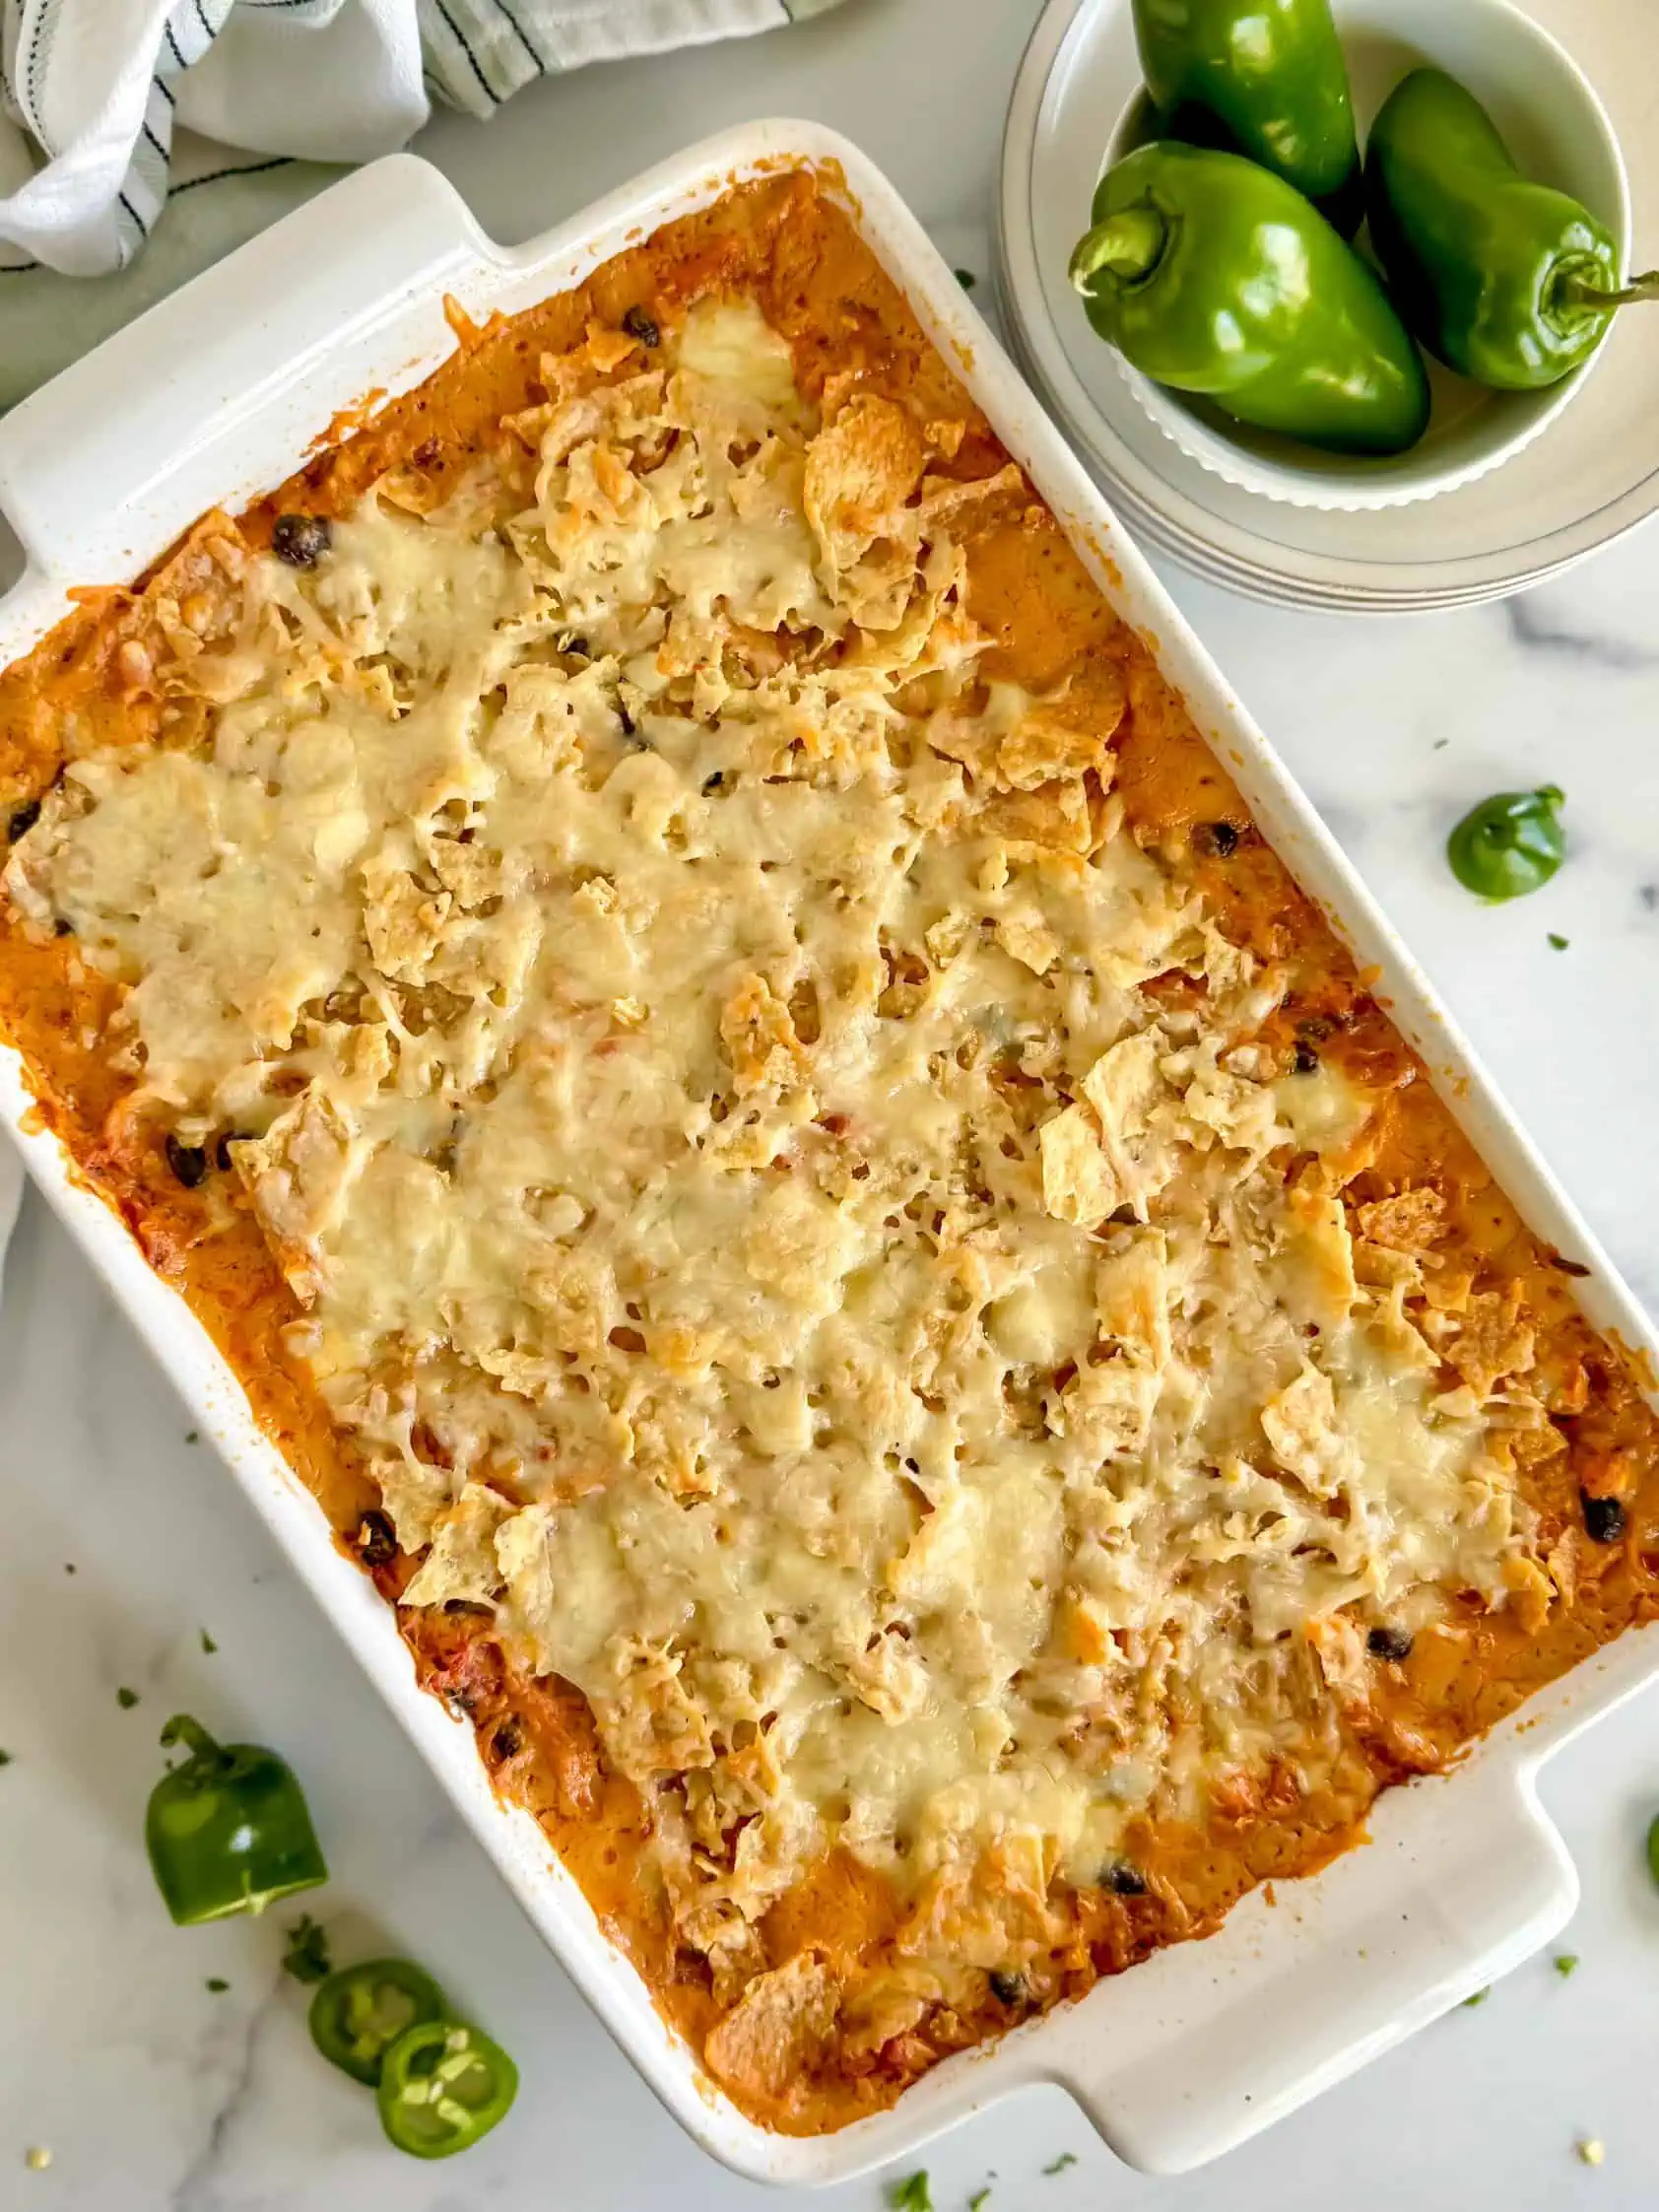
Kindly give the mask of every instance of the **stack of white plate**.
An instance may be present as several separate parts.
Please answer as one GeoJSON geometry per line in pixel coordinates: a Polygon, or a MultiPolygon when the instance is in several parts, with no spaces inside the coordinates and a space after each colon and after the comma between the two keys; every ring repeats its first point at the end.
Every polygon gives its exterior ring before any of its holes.
{"type": "MultiPolygon", "coordinates": [[[[1049,0],[1020,67],[1004,137],[998,215],[999,279],[1006,329],[1028,371],[1131,530],[1204,577],[1268,602],[1355,613],[1419,612],[1494,600],[1557,574],[1659,513],[1659,307],[1629,309],[1620,318],[1582,394],[1535,443],[1481,480],[1415,504],[1356,513],[1290,505],[1229,484],[1179,449],[1141,408],[1111,350],[1094,333],[1066,277],[1068,253],[1087,221],[1106,143],[1140,83],[1129,0],[1049,0]]],[[[1634,217],[1633,267],[1659,261],[1659,0],[1526,0],[1527,11],[1561,40],[1601,94],[1625,152],[1634,217]]]]}

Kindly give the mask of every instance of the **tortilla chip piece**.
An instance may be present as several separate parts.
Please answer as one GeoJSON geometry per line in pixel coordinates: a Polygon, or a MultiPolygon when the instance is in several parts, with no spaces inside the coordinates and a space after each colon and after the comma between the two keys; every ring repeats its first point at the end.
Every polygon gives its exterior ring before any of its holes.
{"type": "Polygon", "coordinates": [[[840,1294],[841,1280],[856,1262],[864,1240],[855,1219],[820,1193],[786,1182],[766,1192],[754,1209],[741,1240],[742,1265],[755,1281],[807,1312],[822,1314],[831,1310],[840,1294]]]}
{"type": "Polygon", "coordinates": [[[1083,1089],[1099,1121],[1103,1148],[1118,1189],[1118,1203],[1129,1202],[1144,1221],[1148,1200],[1166,1184],[1176,1169],[1175,1147],[1154,1141],[1150,1117],[1163,1086],[1157,1062],[1163,1044],[1156,1032],[1148,1030],[1124,1039],[1101,1055],[1084,1078],[1083,1089]]]}
{"type": "Polygon", "coordinates": [[[1160,1088],[1157,1062],[1161,1045],[1157,1034],[1149,1029],[1120,1040],[1097,1058],[1084,1080],[1084,1091],[1097,1113],[1108,1143],[1121,1146],[1146,1131],[1148,1110],[1160,1088]]]}
{"type": "Polygon", "coordinates": [[[275,1247],[285,1277],[302,1303],[311,1304],[323,1284],[323,1240],[344,1218],[347,1202],[371,1149],[354,1123],[324,1092],[309,1089],[276,1120],[263,1138],[238,1142],[232,1155],[236,1172],[252,1195],[256,1210],[275,1247]]]}
{"type": "Polygon", "coordinates": [[[1505,1291],[1483,1293],[1471,1298],[1459,1331],[1444,1352],[1449,1365],[1484,1398],[1502,1377],[1529,1370],[1534,1362],[1535,1337],[1532,1328],[1520,1320],[1520,1287],[1511,1284],[1505,1291]]]}
{"type": "Polygon", "coordinates": [[[763,975],[747,976],[720,1013],[720,1035],[736,1077],[740,1096],[768,1085],[783,1089],[801,1079],[805,1065],[804,1052],[787,1005],[763,975]]]}
{"type": "Polygon", "coordinates": [[[598,1704],[608,1747],[618,1766],[640,1784],[660,1776],[712,1768],[716,1759],[707,1712],[683,1680],[683,1659],[678,1652],[640,1638],[620,1635],[611,1639],[606,1650],[618,1687],[598,1704]]]}
{"type": "Polygon", "coordinates": [[[1294,1226],[1286,1253],[1288,1305],[1300,1320],[1315,1322],[1322,1330],[1337,1327],[1346,1319],[1358,1297],[1356,1261],[1359,1254],[1351,1240],[1342,1201],[1334,1194],[1297,1186],[1288,1192],[1288,1210],[1294,1226]]]}
{"type": "Polygon", "coordinates": [[[1059,940],[1041,917],[1033,913],[1001,915],[997,921],[996,933],[998,941],[1007,952],[1037,975],[1045,974],[1060,956],[1059,940]]]}
{"type": "Polygon", "coordinates": [[[1026,497],[1025,479],[1019,467],[1010,461],[991,476],[963,480],[930,475],[923,481],[915,511],[917,529],[929,537],[952,524],[962,509],[982,503],[999,502],[1026,497]]]}
{"type": "Polygon", "coordinates": [[[1345,1466],[1348,1446],[1338,1427],[1333,1389],[1328,1375],[1313,1366],[1305,1365],[1298,1375],[1261,1409],[1261,1425],[1278,1461],[1315,1496],[1325,1498],[1336,1495],[1345,1466]]]}
{"type": "Polygon", "coordinates": [[[440,941],[453,903],[448,892],[433,895],[423,889],[405,869],[377,857],[365,864],[363,871],[365,887],[364,925],[374,966],[390,979],[420,983],[440,941]]]}
{"type": "Polygon", "coordinates": [[[1054,1218],[1085,1229],[1095,1228],[1122,1200],[1122,1188],[1101,1147],[1095,1123],[1085,1107],[1074,1103],[1041,1126],[1038,1137],[1045,1210],[1054,1218]]]}
{"type": "Polygon", "coordinates": [[[779,2100],[823,2057],[838,2013],[840,1998],[838,1981],[827,1962],[812,1953],[802,1953],[784,1965],[752,1980],[735,2006],[710,2031],[704,2042],[704,2058],[712,2074],[749,2097],[779,2100]]]}
{"type": "Polygon", "coordinates": [[[1014,791],[992,798],[973,821],[974,831],[999,838],[1023,858],[1053,851],[1085,854],[1091,849],[1093,831],[1086,789],[1080,776],[1052,778],[1030,790],[1014,791]]]}
{"type": "Polygon", "coordinates": [[[1129,1349],[1157,1371],[1166,1366],[1173,1352],[1168,1311],[1169,1285],[1166,1237],[1161,1229],[1141,1229],[1130,1233],[1121,1247],[1097,1264],[1095,1282],[1095,1298],[1101,1333],[1129,1349]]]}
{"type": "Polygon", "coordinates": [[[1065,1436],[1095,1464],[1117,1455],[1138,1453],[1146,1448],[1162,1384],[1161,1372],[1129,1354],[1120,1353],[1099,1364],[1084,1364],[1061,1394],[1059,1420],[1065,1436]]]}
{"type": "Polygon", "coordinates": [[[504,1578],[496,1552],[496,1533],[514,1510],[497,1492],[482,1484],[468,1482],[455,1505],[438,1516],[429,1556],[403,1592],[399,1603],[408,1606],[431,1606],[457,1600],[488,1603],[504,1578]]]}
{"type": "Polygon", "coordinates": [[[926,452],[920,432],[902,407],[876,394],[860,393],[852,397],[833,420],[812,441],[808,448],[802,503],[831,577],[854,568],[878,538],[898,533],[900,512],[921,481],[926,452]]]}
{"type": "Polygon", "coordinates": [[[1421,1255],[1395,1247],[1373,1243],[1362,1240],[1351,1245],[1356,1281],[1373,1289],[1391,1290],[1398,1284],[1408,1296],[1424,1293],[1425,1285],[1421,1255]]]}
{"type": "Polygon", "coordinates": [[[1001,778],[1014,789],[1030,792],[1051,779],[1078,777],[1092,770],[1109,780],[1112,765],[1106,744],[1121,718],[1124,703],[1120,688],[1115,716],[1087,729],[1073,725],[1060,709],[1037,702],[1029,705],[998,747],[997,764],[1001,778]]]}
{"type": "Polygon", "coordinates": [[[1428,1251],[1443,1231],[1444,1200],[1439,1192],[1425,1184],[1404,1191],[1394,1196],[1362,1205],[1358,1209],[1361,1234],[1368,1241],[1407,1252],[1428,1251]]]}
{"type": "Polygon", "coordinates": [[[1503,1566],[1503,1580],[1509,1592],[1513,1608],[1524,1632],[1536,1636],[1547,1624],[1551,1607],[1557,1595],[1557,1587],[1551,1575],[1534,1560],[1521,1556],[1506,1559],[1503,1566]]]}
{"type": "Polygon", "coordinates": [[[552,1632],[557,1602],[553,1556],[557,1508],[540,1501],[507,1517],[498,1532],[495,1546],[499,1579],[507,1586],[506,1620],[514,1631],[530,1640],[539,1672],[553,1671],[555,1646],[552,1632]]]}
{"type": "Polygon", "coordinates": [[[1475,1271],[1467,1265],[1452,1265],[1447,1261],[1429,1262],[1429,1271],[1425,1275],[1424,1285],[1427,1302],[1439,1314],[1457,1314],[1467,1309],[1475,1279],[1475,1271]]]}
{"type": "Polygon", "coordinates": [[[406,1552],[415,1553],[433,1539],[439,1514],[451,1500],[453,1479],[450,1470],[422,1461],[411,1453],[407,1458],[376,1458],[369,1469],[379,1486],[382,1507],[391,1519],[399,1545],[406,1552]]]}
{"type": "Polygon", "coordinates": [[[1225,1147],[1246,1153],[1254,1165],[1266,1157],[1280,1136],[1274,1093],[1269,1086],[1252,1082],[1218,1067],[1201,1068],[1184,1095],[1183,1110],[1190,1121],[1211,1132],[1225,1147]]]}

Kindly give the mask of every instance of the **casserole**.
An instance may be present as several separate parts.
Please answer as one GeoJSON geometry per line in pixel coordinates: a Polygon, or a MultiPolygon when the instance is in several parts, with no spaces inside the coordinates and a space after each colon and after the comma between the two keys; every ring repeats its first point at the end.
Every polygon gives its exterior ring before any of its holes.
{"type": "MultiPolygon", "coordinates": [[[[1316,850],[1296,850],[1294,810],[1283,804],[1275,808],[1271,788],[1263,781],[1259,789],[1251,789],[1245,739],[1248,733],[1241,733],[1237,745],[1228,747],[1229,757],[1240,769],[1239,780],[1253,804],[1258,819],[1264,821],[1286,857],[1294,863],[1304,880],[1312,879],[1315,889],[1320,889],[1316,864],[1319,856],[1316,850]]],[[[1064,509],[1064,478],[1056,479],[1051,468],[1046,466],[1039,436],[1035,433],[1029,443],[1010,423],[997,402],[995,386],[996,365],[980,363],[967,365],[975,380],[990,378],[990,390],[980,389],[979,396],[988,402],[988,410],[1020,459],[1027,464],[1031,477],[1056,505],[1064,509]]],[[[508,303],[515,303],[513,288],[502,284],[499,271],[496,271],[496,282],[488,287],[480,285],[475,271],[470,292],[465,267],[457,267],[456,278],[447,288],[460,296],[463,306],[480,307],[499,300],[504,289],[508,303]]],[[[1553,1214],[1546,1208],[1532,1209],[1533,1227],[1563,1249],[1573,1251],[1582,1250],[1582,1240],[1575,1234],[1563,1215],[1553,1214]]],[[[31,529],[30,470],[28,466],[15,473],[8,500],[8,504],[27,544],[33,534],[31,529]],[[20,487],[16,479],[20,472],[23,480],[20,487]]],[[[34,488],[37,502],[43,481],[50,476],[52,440],[40,434],[51,426],[37,411],[30,426],[38,441],[32,446],[32,455],[39,458],[34,473],[38,480],[34,488]]],[[[950,2101],[941,2088],[953,2070],[947,2065],[906,2099],[906,2111],[931,2105],[936,2109],[950,2101]]],[[[848,2134],[847,2141],[864,2148],[870,2156],[886,2155],[893,2145],[881,2142],[882,2122],[861,2121],[848,2134]]],[[[1041,2044],[1049,2054],[1049,2059],[1038,2059],[1041,2065],[1050,2064],[1053,2052],[1059,2048],[1059,2040],[1050,2035],[1055,2023],[1050,2022],[1041,2027],[1029,2030],[1007,2047],[1016,2048],[1022,2044],[1034,2053],[1041,2044]]],[[[520,290],[515,297],[537,297],[557,287],[561,273],[551,253],[536,264],[534,291],[520,290]]],[[[1134,2119],[1133,2099],[1115,2110],[1113,2100],[1108,2096],[1104,2108],[1119,2136],[1129,2132],[1131,2147],[1136,2147],[1132,2131],[1134,2119]]],[[[870,204],[881,187],[865,174],[855,174],[853,184],[862,204],[862,219],[867,226],[871,223],[870,204]]],[[[1202,686],[1184,665],[1170,665],[1166,660],[1166,673],[1180,678],[1183,687],[1203,711],[1202,686]]],[[[790,2171],[789,2158],[802,2157],[806,2163],[792,2167],[795,2172],[813,2172],[810,2158],[801,2153],[784,2154],[781,2149],[767,2158],[768,2170],[790,2171]]],[[[101,559],[96,563],[85,558],[74,561],[72,571],[84,580],[89,574],[109,573],[107,560],[101,559]]],[[[1353,933],[1357,953],[1362,959],[1368,958],[1371,949],[1362,926],[1357,926],[1353,933]]],[[[1095,2008],[1092,2005],[1060,2024],[1077,2031],[1085,2017],[1095,2008]]],[[[1132,592],[1117,594],[1131,602],[1130,611],[1145,622],[1145,606],[1134,606],[1132,592]]],[[[907,286],[919,306],[925,303],[919,285],[911,279],[907,286]]],[[[174,523],[187,519],[194,509],[187,502],[182,512],[171,517],[174,523]]],[[[187,1147],[197,1144],[200,1133],[186,1132],[183,1140],[187,1147]]],[[[1485,1146],[1489,1157],[1502,1149],[1489,1138],[1485,1146]]],[[[677,2109],[685,2110],[684,2085],[683,2081],[678,2086],[682,2094],[675,2099],[677,2109]]],[[[130,553],[117,571],[122,572],[135,564],[130,553]]],[[[224,426],[227,435],[232,434],[236,427],[233,416],[224,426]]],[[[878,228],[874,238],[879,251],[886,241],[878,228]]],[[[1101,2033],[1097,2025],[1087,2041],[1093,2045],[1101,2033]]],[[[593,252],[592,261],[604,258],[603,246],[593,252]]],[[[969,2070],[960,2064],[956,2069],[959,2076],[966,2077],[969,2070]]],[[[805,148],[809,154],[819,151],[823,141],[805,148]]],[[[704,153],[704,164],[711,163],[718,157],[704,153]]],[[[670,211],[658,207],[652,207],[653,216],[670,211]]],[[[153,339],[157,334],[149,324],[143,327],[153,339]]],[[[36,585],[36,599],[43,599],[44,592],[36,585]]],[[[1075,1214],[1066,1214],[1063,1219],[1082,1219],[1075,1214]]],[[[614,245],[616,235],[613,229],[608,235],[614,245]]],[[[1513,1186],[1515,1179],[1512,1173],[1505,1177],[1513,1186]]],[[[215,426],[209,421],[210,442],[215,426]]],[[[1142,2155],[1148,2155],[1147,2145],[1141,2144],[1142,2155]]],[[[160,536],[164,539],[169,533],[164,528],[160,536]]],[[[1420,1026],[1420,1040],[1427,1036],[1420,1026]]],[[[903,278],[907,272],[901,268],[897,273],[903,278]]],[[[255,1140],[249,1139],[245,1141],[250,1148],[255,1140]]],[[[254,472],[253,483],[261,480],[254,472]]],[[[1158,2155],[1155,2143],[1151,2155],[1158,2155]]],[[[180,1180],[189,1179],[180,1173],[180,1180]]],[[[243,478],[243,488],[250,488],[243,478]]],[[[971,2095],[970,2082],[966,2093],[971,2095]]],[[[579,657],[588,658],[584,651],[579,657]]],[[[272,469],[268,474],[280,473],[272,469]]],[[[1075,512],[1069,519],[1076,520],[1075,512]]]]}

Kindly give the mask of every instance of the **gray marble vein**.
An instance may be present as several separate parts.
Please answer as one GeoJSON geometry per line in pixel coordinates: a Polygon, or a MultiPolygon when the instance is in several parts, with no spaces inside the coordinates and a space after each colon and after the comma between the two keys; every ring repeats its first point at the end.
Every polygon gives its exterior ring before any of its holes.
{"type": "Polygon", "coordinates": [[[169,2212],[223,2212],[226,2199],[220,2188],[229,2154],[233,2152],[233,2133],[258,2085],[260,2044],[274,2017],[275,1988],[268,1988],[254,2008],[241,2017],[233,2042],[232,2062],[218,2085],[208,2114],[207,2129],[200,2146],[166,2195],[169,2212]]]}
{"type": "Polygon", "coordinates": [[[1552,655],[1618,673],[1644,672],[1659,669],[1659,648],[1649,643],[1568,626],[1554,619],[1547,611],[1542,591],[1517,596],[1502,603],[1502,611],[1512,639],[1525,651],[1552,655]]]}

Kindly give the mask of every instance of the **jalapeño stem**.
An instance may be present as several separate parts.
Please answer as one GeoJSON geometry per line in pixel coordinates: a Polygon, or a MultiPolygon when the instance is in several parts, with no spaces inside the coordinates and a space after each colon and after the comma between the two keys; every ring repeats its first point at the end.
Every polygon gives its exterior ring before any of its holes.
{"type": "Polygon", "coordinates": [[[1559,277],[1553,291],[1559,304],[1577,309],[1608,310],[1634,303],[1659,302],[1659,269],[1632,277],[1626,286],[1611,291],[1597,288],[1576,275],[1566,274],[1559,277]]]}
{"type": "Polygon", "coordinates": [[[165,1750],[181,1744],[192,1759],[222,1763],[227,1759],[224,1747],[191,1715],[182,1713],[171,1716],[161,1731],[160,1742],[165,1750]]]}
{"type": "Polygon", "coordinates": [[[1128,284],[1144,281],[1158,267],[1167,246],[1169,227],[1165,218],[1154,207],[1142,205],[1121,210],[1093,226],[1074,249],[1069,266],[1070,283],[1083,294],[1093,279],[1104,271],[1128,284]]]}

